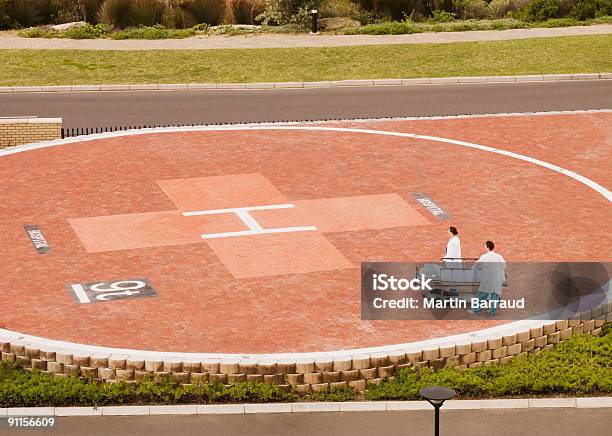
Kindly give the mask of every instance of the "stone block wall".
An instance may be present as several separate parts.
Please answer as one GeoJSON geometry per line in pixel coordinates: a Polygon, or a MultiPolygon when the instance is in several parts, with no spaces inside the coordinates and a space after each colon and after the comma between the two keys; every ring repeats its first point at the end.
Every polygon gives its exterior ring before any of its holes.
{"type": "Polygon", "coordinates": [[[62,118],[6,118],[0,120],[0,149],[8,147],[49,140],[61,139],[62,118]]]}
{"type": "Polygon", "coordinates": [[[73,348],[59,348],[47,345],[50,341],[41,339],[39,344],[24,337],[9,338],[0,331],[0,346],[3,361],[13,361],[29,369],[34,369],[64,377],[74,374],[108,382],[131,382],[148,377],[158,378],[170,376],[180,383],[214,383],[233,384],[246,381],[277,384],[300,393],[316,392],[335,386],[350,386],[360,391],[365,390],[368,383],[379,383],[404,368],[428,366],[437,369],[449,366],[462,370],[468,368],[506,363],[513,358],[550,349],[573,335],[587,333],[599,335],[604,324],[612,322],[612,303],[605,304],[574,319],[557,321],[527,321],[513,325],[506,330],[487,331],[455,336],[452,340],[442,339],[389,348],[385,351],[365,353],[349,352],[314,353],[312,358],[302,354],[287,354],[280,358],[254,357],[186,358],[172,353],[163,353],[130,355],[113,354],[111,349],[100,348],[100,352],[80,350],[76,343],[73,348]]]}

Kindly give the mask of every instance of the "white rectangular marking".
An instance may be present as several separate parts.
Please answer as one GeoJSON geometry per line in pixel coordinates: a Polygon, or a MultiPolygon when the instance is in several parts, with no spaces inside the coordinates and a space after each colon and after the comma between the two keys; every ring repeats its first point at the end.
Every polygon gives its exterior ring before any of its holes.
{"type": "Polygon", "coordinates": [[[205,234],[201,235],[203,239],[208,239],[228,237],[251,235],[265,234],[280,233],[297,232],[304,231],[314,231],[318,229],[314,226],[305,226],[303,227],[297,227],[277,228],[257,230],[251,230],[232,232],[205,234]]]}
{"type": "Polygon", "coordinates": [[[244,210],[237,210],[236,215],[246,224],[249,229],[255,231],[259,231],[263,230],[263,227],[250,215],[248,211],[244,210]]]}
{"type": "Polygon", "coordinates": [[[212,215],[217,214],[234,213],[238,214],[239,211],[254,211],[259,210],[282,209],[293,208],[296,206],[293,204],[279,204],[277,205],[273,205],[257,206],[236,208],[232,208],[212,210],[185,212],[182,213],[183,216],[212,215]]]}
{"type": "Polygon", "coordinates": [[[72,284],[71,286],[74,292],[74,293],[82,304],[92,303],[91,302],[86,293],[82,285],[80,284],[72,284]]]}

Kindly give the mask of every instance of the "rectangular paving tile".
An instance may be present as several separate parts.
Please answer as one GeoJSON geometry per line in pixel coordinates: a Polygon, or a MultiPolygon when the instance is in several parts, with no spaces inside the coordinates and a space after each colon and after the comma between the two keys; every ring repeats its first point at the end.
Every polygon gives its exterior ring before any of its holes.
{"type": "Polygon", "coordinates": [[[389,228],[428,225],[429,221],[399,195],[394,194],[386,194],[307,200],[299,200],[291,201],[296,207],[282,212],[271,210],[256,211],[251,213],[263,227],[280,227],[312,225],[317,227],[320,232],[330,232],[374,230],[389,228]]]}
{"type": "Polygon", "coordinates": [[[211,239],[205,240],[211,248],[235,278],[259,277],[286,274],[304,273],[349,268],[353,266],[322,234],[311,232],[282,233],[211,239]]]}
{"type": "Polygon", "coordinates": [[[155,212],[69,219],[70,223],[88,253],[151,247],[186,244],[202,242],[202,240],[195,221],[191,221],[178,211],[166,211],[162,212],[155,212]]]}
{"type": "Polygon", "coordinates": [[[177,207],[183,211],[212,210],[280,204],[288,203],[287,198],[280,193],[264,176],[258,173],[247,173],[234,175],[162,180],[157,182],[160,187],[177,207]]]}

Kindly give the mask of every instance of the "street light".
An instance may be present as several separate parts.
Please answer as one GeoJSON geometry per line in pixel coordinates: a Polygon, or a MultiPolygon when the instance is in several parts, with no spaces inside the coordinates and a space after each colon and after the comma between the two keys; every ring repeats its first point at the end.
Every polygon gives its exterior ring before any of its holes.
{"type": "Polygon", "coordinates": [[[315,34],[314,35],[318,34],[318,17],[317,2],[315,1],[312,8],[311,13],[312,20],[311,27],[311,34],[315,34]]]}
{"type": "Polygon", "coordinates": [[[445,401],[454,397],[457,393],[453,390],[445,387],[439,386],[431,386],[423,388],[418,392],[423,397],[434,407],[435,411],[435,436],[439,436],[439,413],[440,409],[445,401]]]}

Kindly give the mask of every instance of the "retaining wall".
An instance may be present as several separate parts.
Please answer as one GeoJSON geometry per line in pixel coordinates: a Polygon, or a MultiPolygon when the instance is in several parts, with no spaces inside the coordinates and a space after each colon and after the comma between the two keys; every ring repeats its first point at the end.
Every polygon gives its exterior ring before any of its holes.
{"type": "Polygon", "coordinates": [[[350,386],[360,391],[366,388],[367,383],[379,383],[404,368],[428,366],[438,370],[447,366],[463,369],[505,363],[514,358],[550,349],[573,335],[587,333],[599,335],[604,324],[612,322],[612,303],[608,302],[576,319],[553,321],[529,321],[514,323],[504,331],[503,326],[469,334],[398,346],[380,347],[381,351],[367,353],[347,351],[314,354],[311,358],[304,354],[287,354],[277,358],[260,356],[205,358],[189,358],[154,352],[148,357],[140,351],[129,354],[114,354],[111,349],[99,348],[110,352],[91,353],[86,345],[81,352],[77,343],[70,348],[60,348],[44,345],[50,341],[43,339],[38,343],[23,336],[0,334],[0,346],[3,361],[13,361],[28,369],[34,369],[64,377],[74,374],[109,382],[141,380],[146,377],[160,378],[169,375],[180,383],[215,383],[233,384],[246,381],[278,384],[287,389],[293,388],[300,393],[314,392],[337,386],[350,386]]]}
{"type": "Polygon", "coordinates": [[[0,149],[13,146],[49,140],[61,139],[62,118],[7,118],[5,119],[0,119],[0,149]]]}

